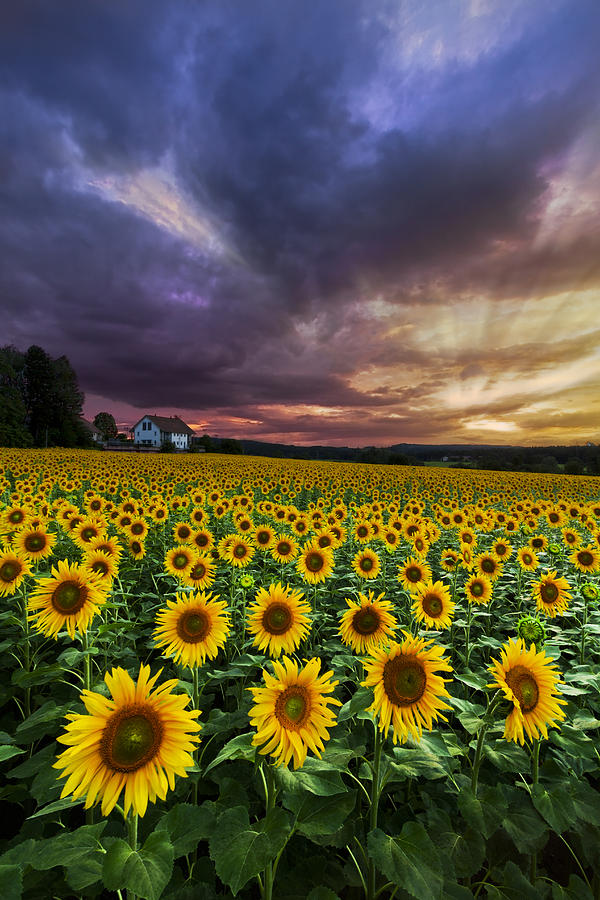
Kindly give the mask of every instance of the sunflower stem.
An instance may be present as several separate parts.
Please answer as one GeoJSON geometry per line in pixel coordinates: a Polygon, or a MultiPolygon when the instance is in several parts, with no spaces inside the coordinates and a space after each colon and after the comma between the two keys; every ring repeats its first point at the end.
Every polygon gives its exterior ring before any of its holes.
{"type": "Polygon", "coordinates": [[[501,693],[499,690],[489,703],[482,725],[479,731],[472,771],[471,790],[476,798],[477,791],[479,772],[483,758],[483,748],[485,735],[492,721],[492,714],[497,704],[501,698],[501,693]]]}
{"type": "MultiPolygon", "coordinates": [[[[198,666],[194,665],[192,668],[193,696],[193,708],[197,711],[199,707],[199,677],[198,666]]],[[[198,804],[199,776],[198,772],[194,781],[193,790],[193,802],[196,807],[198,804]]],[[[197,747],[193,752],[194,761],[196,766],[198,766],[197,753],[197,747]]]]}
{"type": "MultiPolygon", "coordinates": [[[[133,852],[137,852],[138,840],[138,813],[131,811],[130,812],[127,818],[128,838],[128,842],[133,852]]],[[[127,889],[127,900],[137,900],[137,895],[131,890],[127,889]]]]}
{"type": "Polygon", "coordinates": [[[588,614],[588,599],[584,595],[584,605],[581,626],[580,656],[580,663],[584,664],[585,659],[586,637],[586,630],[588,614]]]}
{"type": "MultiPolygon", "coordinates": [[[[539,763],[540,743],[539,739],[534,739],[531,750],[532,772],[532,785],[537,785],[539,776],[539,763]]],[[[535,886],[537,871],[537,852],[534,850],[531,855],[530,862],[530,879],[532,886],[535,886]]]]}
{"type": "Polygon", "coordinates": [[[470,635],[472,615],[472,606],[470,601],[467,597],[467,622],[465,630],[465,666],[466,670],[469,670],[470,651],[471,651],[470,640],[470,635]]]}
{"type": "MultiPolygon", "coordinates": [[[[381,733],[376,723],[374,721],[374,750],[370,808],[369,813],[369,830],[370,832],[377,828],[378,818],[378,808],[381,791],[380,776],[380,768],[382,745],[381,733]]],[[[367,889],[366,896],[367,900],[375,900],[376,894],[376,869],[373,860],[369,858],[368,869],[367,889]]]]}
{"type": "MultiPolygon", "coordinates": [[[[275,807],[276,795],[276,791],[273,774],[273,767],[266,762],[261,765],[261,774],[263,778],[263,784],[265,791],[265,806],[267,816],[275,807]]],[[[265,869],[263,875],[263,883],[262,896],[263,900],[272,900],[274,877],[274,871],[273,862],[270,860],[265,869]]]]}
{"type": "MultiPolygon", "coordinates": [[[[23,667],[28,675],[31,668],[31,658],[30,639],[29,624],[27,606],[27,594],[25,588],[22,593],[23,628],[25,637],[24,646],[24,658],[23,667]]],[[[24,706],[24,719],[29,718],[31,711],[31,687],[25,687],[24,706]]]]}

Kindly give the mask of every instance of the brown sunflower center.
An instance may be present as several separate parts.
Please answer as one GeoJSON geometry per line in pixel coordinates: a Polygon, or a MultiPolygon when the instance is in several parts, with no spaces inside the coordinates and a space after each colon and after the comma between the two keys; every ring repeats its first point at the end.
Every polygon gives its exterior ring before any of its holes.
{"type": "Polygon", "coordinates": [[[362,525],[357,528],[357,536],[362,538],[368,536],[368,529],[366,526],[362,525]]]}
{"type": "Polygon", "coordinates": [[[236,544],[233,551],[233,556],[238,559],[242,559],[246,556],[248,552],[248,548],[243,544],[236,544]]]}
{"type": "Polygon", "coordinates": [[[177,569],[184,569],[189,564],[189,560],[188,556],[184,553],[179,553],[174,556],[173,561],[173,566],[177,569]]]}
{"type": "Polygon", "coordinates": [[[180,526],[182,527],[178,528],[177,533],[179,537],[185,539],[189,537],[191,533],[191,529],[186,526],[180,526]]]}
{"type": "Polygon", "coordinates": [[[93,571],[99,574],[104,576],[108,574],[109,570],[108,564],[103,560],[98,560],[93,563],[91,567],[93,571]]]}
{"type": "Polygon", "coordinates": [[[141,522],[136,522],[131,526],[131,530],[132,534],[139,535],[141,535],[144,531],[144,526],[141,522]]]}
{"type": "Polygon", "coordinates": [[[484,592],[484,588],[482,582],[476,581],[471,585],[470,590],[472,595],[478,597],[482,596],[484,592]]]}
{"type": "Polygon", "coordinates": [[[176,628],[178,636],[186,643],[197,643],[203,640],[211,629],[211,623],[209,615],[203,609],[193,609],[185,612],[178,619],[176,628]]]}
{"type": "Polygon", "coordinates": [[[285,555],[289,554],[291,550],[291,545],[287,542],[283,541],[278,544],[278,551],[280,555],[285,555]]]}
{"type": "Polygon", "coordinates": [[[80,610],[85,604],[87,597],[87,591],[85,587],[74,581],[69,580],[63,582],[56,587],[52,595],[51,601],[53,606],[59,613],[69,615],[74,614],[80,610]]]}
{"type": "Polygon", "coordinates": [[[534,676],[529,669],[521,665],[516,665],[506,673],[506,682],[518,700],[523,712],[531,712],[537,705],[539,697],[539,690],[537,682],[534,676]]]}
{"type": "Polygon", "coordinates": [[[22,566],[17,562],[4,562],[0,567],[0,579],[6,583],[9,583],[16,579],[22,570],[22,566]]]}
{"type": "Polygon", "coordinates": [[[380,623],[380,619],[377,611],[371,608],[364,608],[357,611],[354,616],[352,622],[354,630],[363,635],[369,635],[374,633],[378,628],[380,623]]]}
{"type": "Polygon", "coordinates": [[[558,514],[554,512],[551,512],[548,516],[549,521],[553,523],[554,523],[558,522],[560,518],[558,514]]]}
{"type": "Polygon", "coordinates": [[[190,573],[190,577],[195,580],[201,580],[206,574],[206,566],[202,563],[198,561],[193,567],[190,573]]]}
{"type": "Polygon", "coordinates": [[[270,537],[270,533],[267,531],[259,531],[256,535],[257,544],[258,543],[261,545],[265,545],[269,543],[270,537]]]}
{"type": "Polygon", "coordinates": [[[422,607],[425,614],[432,618],[437,618],[442,614],[443,608],[443,604],[441,599],[436,593],[426,593],[422,599],[422,607]]]}
{"type": "Polygon", "coordinates": [[[93,538],[97,536],[97,531],[93,526],[88,526],[83,528],[81,532],[81,539],[87,542],[93,538]]]}
{"type": "Polygon", "coordinates": [[[372,570],[374,564],[373,560],[369,557],[362,557],[359,562],[359,566],[361,570],[367,572],[372,570]]]}
{"type": "Polygon", "coordinates": [[[323,568],[324,564],[324,558],[319,553],[314,552],[307,554],[306,561],[306,566],[309,571],[314,572],[319,572],[323,568]]]}
{"type": "Polygon", "coordinates": [[[310,700],[308,691],[303,685],[294,685],[289,687],[278,696],[275,705],[275,715],[279,722],[284,728],[297,731],[301,728],[310,716],[310,700]]]}
{"type": "Polygon", "coordinates": [[[547,604],[552,604],[556,602],[559,595],[558,587],[552,582],[541,584],[540,587],[540,595],[543,602],[547,604]]]}
{"type": "Polygon", "coordinates": [[[409,566],[406,571],[406,579],[412,583],[416,583],[421,580],[422,574],[421,570],[416,566],[409,566]]]}
{"type": "Polygon", "coordinates": [[[46,542],[45,537],[41,534],[31,534],[26,537],[24,543],[26,550],[30,552],[37,552],[45,548],[46,542]]]}
{"type": "Polygon", "coordinates": [[[324,548],[332,545],[332,539],[327,535],[321,535],[318,540],[319,547],[324,548]]]}
{"type": "Polygon", "coordinates": [[[579,563],[583,566],[590,566],[594,563],[594,558],[592,554],[588,551],[581,551],[577,556],[579,563]]]}
{"type": "Polygon", "coordinates": [[[122,708],[109,719],[103,731],[100,744],[100,753],[105,763],[110,769],[121,772],[131,772],[139,769],[155,757],[161,745],[163,736],[163,727],[161,721],[152,708],[147,705],[130,705],[122,708]]]}
{"type": "Polygon", "coordinates": [[[409,706],[419,701],[425,691],[427,679],[425,670],[419,660],[413,657],[400,655],[388,661],[385,665],[383,675],[384,689],[389,701],[396,706],[409,706]]]}
{"type": "Polygon", "coordinates": [[[143,548],[141,543],[137,541],[132,541],[130,546],[133,554],[137,554],[141,553],[143,548]]]}
{"type": "Polygon", "coordinates": [[[533,538],[531,541],[531,545],[536,549],[542,549],[544,544],[544,542],[543,538],[533,538]]]}
{"type": "Polygon", "coordinates": [[[262,626],[269,634],[278,635],[284,634],[290,627],[292,623],[292,614],[290,609],[287,605],[277,602],[269,605],[263,614],[262,621],[262,626]]]}
{"type": "Polygon", "coordinates": [[[533,563],[533,559],[532,555],[526,552],[522,555],[523,564],[527,565],[531,565],[533,563]]]}
{"type": "Polygon", "coordinates": [[[496,565],[495,561],[489,558],[484,558],[481,563],[481,567],[483,571],[489,574],[493,574],[496,570],[496,565]]]}

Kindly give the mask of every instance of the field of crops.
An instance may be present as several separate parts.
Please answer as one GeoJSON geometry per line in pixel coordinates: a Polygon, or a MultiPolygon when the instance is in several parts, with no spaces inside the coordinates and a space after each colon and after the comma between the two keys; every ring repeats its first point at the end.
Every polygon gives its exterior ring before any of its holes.
{"type": "Polygon", "coordinates": [[[269,460],[220,456],[129,456],[98,452],[0,450],[1,794],[0,896],[3,900],[96,897],[190,900],[229,897],[292,900],[531,898],[600,898],[600,613],[600,481],[591,478],[269,460]]]}

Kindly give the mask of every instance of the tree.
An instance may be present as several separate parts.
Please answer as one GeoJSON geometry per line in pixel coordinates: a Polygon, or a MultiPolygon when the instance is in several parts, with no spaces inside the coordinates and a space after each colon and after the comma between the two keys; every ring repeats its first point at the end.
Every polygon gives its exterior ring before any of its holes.
{"type": "Polygon", "coordinates": [[[82,421],[83,404],[85,396],[79,389],[76,375],[67,357],[64,355],[52,361],[53,380],[52,385],[52,409],[54,420],[52,432],[53,443],[67,447],[79,446],[89,442],[89,434],[82,421]]]}
{"type": "Polygon", "coordinates": [[[15,447],[23,447],[32,445],[32,438],[26,424],[26,409],[23,397],[23,379],[24,357],[15,347],[7,346],[0,349],[0,446],[15,447]]]}
{"type": "Polygon", "coordinates": [[[94,418],[94,424],[102,434],[105,441],[116,438],[118,434],[118,430],[113,415],[107,412],[99,412],[94,418]]]}
{"type": "Polygon", "coordinates": [[[51,430],[54,422],[52,390],[54,378],[51,358],[42,348],[36,345],[31,345],[25,354],[24,375],[24,399],[26,407],[27,424],[35,446],[46,446],[52,442],[51,430]]]}

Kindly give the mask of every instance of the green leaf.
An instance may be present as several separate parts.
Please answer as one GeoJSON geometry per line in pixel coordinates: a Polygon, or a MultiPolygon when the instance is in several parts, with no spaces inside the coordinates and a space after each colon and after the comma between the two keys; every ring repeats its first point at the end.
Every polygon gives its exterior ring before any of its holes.
{"type": "Polygon", "coordinates": [[[36,842],[35,850],[28,862],[34,869],[44,871],[59,866],[68,866],[73,865],[93,851],[99,850],[99,838],[107,824],[106,820],[95,825],[83,826],[73,831],[69,831],[59,836],[36,842]]]}
{"type": "Polygon", "coordinates": [[[33,732],[36,740],[48,731],[52,731],[57,720],[63,718],[69,710],[69,707],[65,705],[58,706],[54,700],[50,700],[45,703],[29,717],[19,724],[16,730],[16,738],[19,743],[28,743],[32,737],[31,732],[33,732]]]}
{"type": "Polygon", "coordinates": [[[518,852],[532,852],[542,847],[547,833],[547,827],[545,823],[533,808],[529,809],[524,808],[518,811],[511,811],[502,821],[502,826],[512,840],[518,852]]]}
{"type": "Polygon", "coordinates": [[[165,831],[154,831],[148,838],[140,850],[134,851],[124,839],[118,839],[113,842],[105,855],[102,876],[105,887],[112,891],[127,889],[144,900],[158,900],[171,877],[173,869],[173,847],[165,831]]]}
{"type": "Polygon", "coordinates": [[[33,854],[37,842],[30,838],[5,852],[0,858],[0,865],[9,866],[14,864],[23,867],[28,865],[33,854]]]}
{"type": "Polygon", "coordinates": [[[514,742],[509,742],[503,739],[484,744],[484,756],[491,761],[493,765],[501,771],[516,773],[527,771],[530,767],[530,760],[528,755],[524,749],[514,742]]]}
{"type": "Polygon", "coordinates": [[[166,831],[173,845],[175,859],[194,851],[200,841],[208,839],[214,828],[216,817],[213,809],[206,804],[200,807],[187,803],[179,803],[172,807],[157,823],[156,831],[162,830],[166,831]]]}
{"type": "Polygon", "coordinates": [[[12,683],[22,688],[32,687],[52,682],[64,675],[65,669],[58,665],[42,665],[29,672],[22,669],[14,671],[11,679],[12,683]]]}
{"type": "Polygon", "coordinates": [[[300,769],[291,771],[287,767],[281,766],[275,770],[276,782],[287,791],[293,791],[300,788],[318,796],[328,796],[344,792],[346,788],[339,771],[326,761],[312,757],[308,757],[300,769]]]}
{"type": "Polygon", "coordinates": [[[246,733],[235,737],[229,741],[221,750],[215,758],[204,769],[204,776],[206,774],[225,760],[238,759],[253,761],[255,756],[256,750],[252,743],[254,733],[246,733]]]}
{"type": "Polygon", "coordinates": [[[574,808],[578,818],[587,823],[600,826],[600,793],[594,790],[587,781],[578,781],[570,784],[574,808]]]}
{"type": "Polygon", "coordinates": [[[22,896],[22,880],[23,880],[21,868],[17,865],[10,865],[0,864],[0,895],[3,900],[19,900],[22,896]]]}
{"type": "Polygon", "coordinates": [[[490,681],[488,677],[469,672],[461,674],[454,673],[454,678],[472,688],[479,690],[485,690],[487,682],[490,681]]]}
{"type": "Polygon", "coordinates": [[[16,747],[12,746],[2,745],[0,748],[0,761],[6,760],[18,755],[25,753],[25,751],[16,747]]]}
{"type": "Polygon", "coordinates": [[[447,769],[440,761],[439,757],[425,749],[418,746],[413,748],[407,747],[394,747],[391,756],[386,756],[382,762],[382,776],[385,782],[403,781],[409,778],[415,778],[422,776],[430,780],[445,777],[447,773],[447,769]]]}
{"type": "Polygon", "coordinates": [[[339,710],[337,716],[338,723],[345,721],[355,716],[359,718],[368,718],[370,715],[361,716],[361,713],[365,713],[367,708],[373,703],[373,692],[370,688],[360,687],[353,695],[351,699],[344,704],[339,710]]]}
{"type": "Polygon", "coordinates": [[[567,830],[577,820],[577,813],[566,786],[559,784],[555,784],[549,789],[540,784],[534,784],[531,789],[531,794],[534,806],[555,832],[559,834],[567,830]]]}
{"type": "Polygon", "coordinates": [[[313,888],[307,896],[306,900],[339,900],[339,896],[333,890],[321,885],[313,888]]]}
{"type": "Polygon", "coordinates": [[[465,820],[475,831],[480,831],[486,839],[490,838],[500,826],[503,817],[507,810],[507,804],[500,789],[488,788],[486,797],[486,789],[482,786],[480,790],[480,796],[476,797],[471,789],[470,785],[462,787],[458,794],[457,800],[459,809],[465,820]]]}
{"type": "Polygon", "coordinates": [[[554,881],[552,885],[552,900],[593,900],[593,894],[583,880],[576,875],[571,875],[567,887],[562,886],[554,881]]]}
{"type": "Polygon", "coordinates": [[[503,875],[503,884],[499,887],[487,886],[487,894],[490,900],[539,900],[540,895],[536,887],[531,884],[519,869],[513,862],[507,862],[504,868],[503,875]]]}
{"type": "Polygon", "coordinates": [[[267,864],[273,860],[285,844],[291,829],[288,817],[284,810],[277,807],[269,812],[265,818],[256,823],[250,825],[246,807],[235,807],[224,812],[218,819],[209,843],[210,855],[215,864],[217,874],[222,881],[229,886],[234,896],[254,877],[264,870],[267,864]]]}
{"type": "Polygon", "coordinates": [[[388,879],[419,900],[434,900],[442,897],[443,876],[441,862],[436,849],[422,824],[417,822],[407,822],[403,827],[400,835],[396,837],[389,836],[379,829],[369,832],[367,840],[369,856],[378,868],[388,879]]]}
{"type": "Polygon", "coordinates": [[[286,792],[284,800],[286,807],[296,814],[299,832],[310,838],[332,834],[339,830],[354,808],[356,797],[356,791],[348,791],[343,794],[332,795],[323,797],[316,797],[303,791],[286,792]]]}

